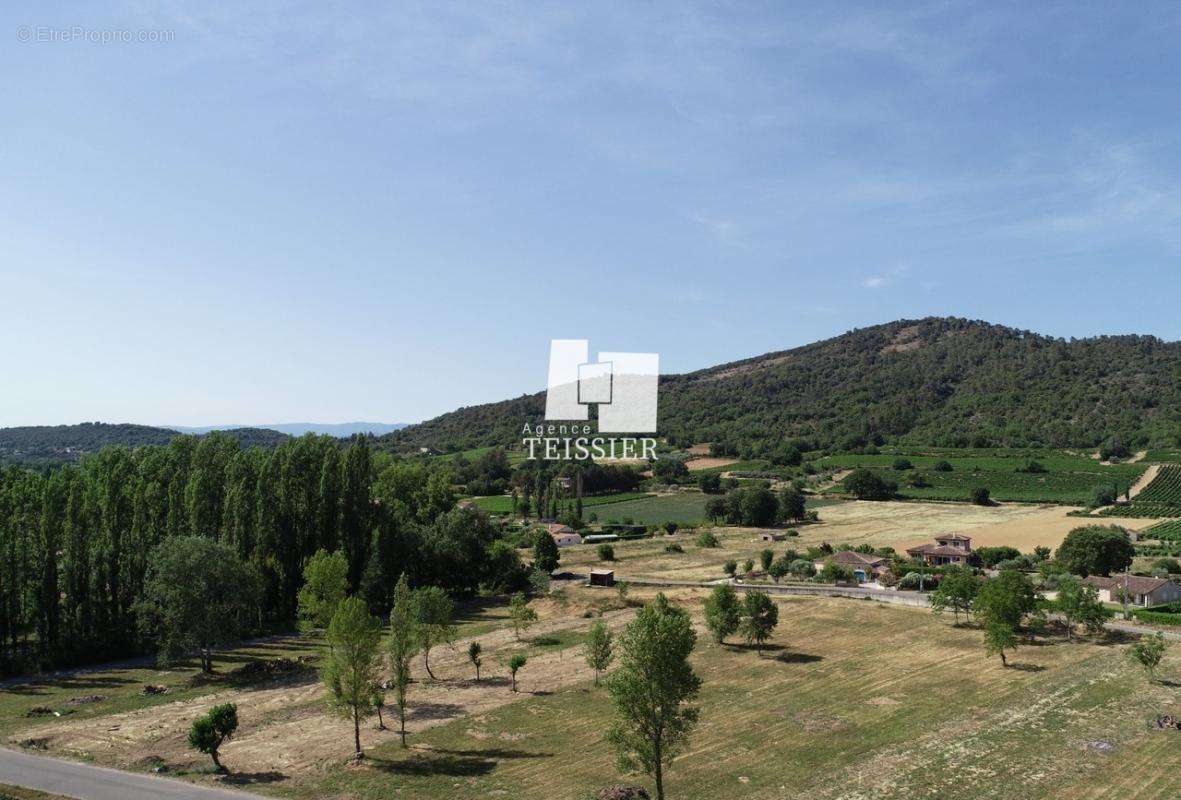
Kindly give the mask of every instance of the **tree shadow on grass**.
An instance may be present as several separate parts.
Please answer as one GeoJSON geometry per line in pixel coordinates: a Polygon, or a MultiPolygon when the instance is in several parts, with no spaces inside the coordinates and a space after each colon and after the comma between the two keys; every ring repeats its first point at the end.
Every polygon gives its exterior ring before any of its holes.
{"type": "Polygon", "coordinates": [[[222,783],[234,785],[244,785],[267,784],[280,782],[288,779],[288,776],[280,772],[274,771],[248,773],[244,772],[232,772],[228,773],[221,778],[222,783]]]}
{"type": "Polygon", "coordinates": [[[775,658],[775,660],[789,664],[804,664],[820,662],[824,660],[824,657],[812,654],[796,652],[781,652],[775,658]]]}
{"type": "Polygon", "coordinates": [[[87,675],[89,676],[65,677],[48,682],[40,682],[10,685],[2,687],[1,691],[11,694],[36,696],[48,694],[50,689],[70,690],[105,689],[136,683],[133,679],[112,676],[106,677],[87,675]]]}
{"type": "Polygon", "coordinates": [[[1140,639],[1140,635],[1124,631],[1114,630],[1108,630],[1101,636],[1095,637],[1094,641],[1097,645],[1106,647],[1132,644],[1140,639]]]}
{"type": "Polygon", "coordinates": [[[782,652],[787,649],[784,645],[776,644],[765,644],[761,646],[755,644],[737,643],[729,643],[724,646],[733,651],[746,651],[759,653],[760,652],[764,655],[782,652]]]}
{"type": "Polygon", "coordinates": [[[456,718],[464,714],[464,708],[460,705],[449,703],[429,703],[410,703],[407,715],[407,720],[436,720],[456,718]]]}
{"type": "Polygon", "coordinates": [[[470,750],[436,749],[415,753],[406,758],[397,760],[378,757],[368,758],[373,767],[389,774],[423,777],[441,775],[460,777],[471,777],[489,774],[495,769],[499,761],[518,759],[552,758],[553,754],[494,748],[470,750]]]}
{"type": "Polygon", "coordinates": [[[1041,672],[1047,669],[1045,666],[1041,665],[1025,663],[1015,663],[1009,663],[1008,668],[1013,670],[1027,672],[1041,672]]]}

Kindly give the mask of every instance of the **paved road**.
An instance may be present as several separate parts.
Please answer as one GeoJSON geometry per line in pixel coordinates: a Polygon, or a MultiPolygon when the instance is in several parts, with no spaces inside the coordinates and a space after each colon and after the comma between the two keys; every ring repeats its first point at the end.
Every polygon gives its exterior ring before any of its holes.
{"type": "Polygon", "coordinates": [[[85,800],[258,800],[260,796],[232,790],[204,787],[172,779],[121,771],[0,748],[0,783],[25,787],[85,800]]]}

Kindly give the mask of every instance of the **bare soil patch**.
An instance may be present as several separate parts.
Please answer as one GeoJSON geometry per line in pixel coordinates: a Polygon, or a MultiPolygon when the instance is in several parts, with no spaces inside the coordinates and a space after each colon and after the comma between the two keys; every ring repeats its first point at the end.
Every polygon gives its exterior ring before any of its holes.
{"type": "MultiPolygon", "coordinates": [[[[351,722],[328,715],[324,690],[314,674],[295,673],[282,685],[256,689],[228,689],[147,709],[82,720],[63,719],[21,731],[18,740],[36,740],[51,752],[129,769],[149,757],[175,771],[205,767],[207,759],[187,746],[187,733],[192,721],[217,703],[237,703],[240,730],[221,750],[222,759],[232,771],[236,765],[248,765],[251,773],[271,775],[272,782],[330,770],[351,756],[351,722]]],[[[415,660],[406,729],[412,734],[464,716],[476,717],[510,703],[556,691],[572,684],[590,680],[593,674],[583,659],[581,645],[537,651],[534,643],[567,631],[585,630],[599,615],[594,606],[617,606],[613,595],[587,590],[567,591],[574,595],[567,603],[551,597],[534,603],[541,619],[516,641],[512,629],[498,630],[431,651],[431,665],[439,681],[430,681],[419,657],[415,660]],[[529,650],[528,663],[518,676],[519,692],[513,693],[505,665],[511,653],[529,650]],[[485,654],[481,680],[477,682],[466,654],[468,642],[479,641],[485,654]]],[[[384,712],[387,731],[378,731],[376,717],[362,723],[362,747],[371,748],[396,739],[396,709],[389,705],[384,712]]],[[[621,627],[634,612],[617,608],[601,615],[612,629],[621,627]]]]}
{"type": "Polygon", "coordinates": [[[685,462],[686,466],[689,471],[698,471],[712,468],[728,466],[732,464],[737,463],[738,459],[715,457],[701,457],[691,459],[685,462]]]}

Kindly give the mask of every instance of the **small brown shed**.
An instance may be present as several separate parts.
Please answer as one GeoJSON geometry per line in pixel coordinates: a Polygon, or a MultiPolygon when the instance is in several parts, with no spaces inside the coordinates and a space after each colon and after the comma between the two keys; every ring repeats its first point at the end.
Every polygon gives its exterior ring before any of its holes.
{"type": "Polygon", "coordinates": [[[595,586],[603,586],[608,587],[613,586],[615,582],[613,570],[603,569],[592,569],[590,572],[590,585],[595,586]]]}

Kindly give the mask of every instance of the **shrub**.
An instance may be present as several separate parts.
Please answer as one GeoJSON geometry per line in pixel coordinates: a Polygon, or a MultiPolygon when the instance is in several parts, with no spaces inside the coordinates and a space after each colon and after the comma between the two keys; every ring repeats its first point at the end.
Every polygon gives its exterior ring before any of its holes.
{"type": "Polygon", "coordinates": [[[949,472],[953,471],[953,466],[947,460],[940,460],[934,464],[933,469],[934,471],[945,472],[949,472]]]}
{"type": "Polygon", "coordinates": [[[898,458],[894,460],[892,465],[894,470],[900,471],[904,471],[913,469],[913,463],[909,460],[905,458],[898,458]]]}
{"type": "Polygon", "coordinates": [[[206,714],[194,720],[188,735],[188,743],[196,749],[209,755],[218,771],[225,770],[219,759],[218,751],[221,745],[232,736],[238,727],[237,708],[232,702],[215,706],[206,714]]]}
{"type": "Polygon", "coordinates": [[[990,490],[986,487],[978,487],[972,490],[972,503],[976,505],[985,506],[991,505],[990,490]]]}
{"type": "Polygon", "coordinates": [[[696,540],[697,546],[703,548],[716,548],[720,546],[720,543],[716,535],[711,531],[706,530],[699,534],[696,540]]]}
{"type": "Polygon", "coordinates": [[[1152,572],[1160,572],[1172,575],[1181,574],[1181,564],[1174,558],[1160,558],[1151,565],[1152,572]]]}
{"type": "Polygon", "coordinates": [[[1095,507],[1109,506],[1115,504],[1118,495],[1115,487],[1108,485],[1100,485],[1093,488],[1091,494],[1091,505],[1095,507]]]}
{"type": "Polygon", "coordinates": [[[615,554],[613,546],[611,544],[601,543],[597,547],[597,554],[600,560],[605,561],[615,561],[615,554]]]}
{"type": "Polygon", "coordinates": [[[683,553],[684,551],[682,546],[678,543],[669,543],[665,545],[664,550],[666,553],[675,554],[683,553]]]}
{"type": "Polygon", "coordinates": [[[886,480],[872,470],[866,469],[858,469],[846,478],[843,486],[859,500],[888,500],[894,497],[897,490],[896,484],[886,480]]]}
{"type": "Polygon", "coordinates": [[[723,568],[724,573],[733,579],[737,571],[737,562],[733,560],[729,560],[724,563],[723,568]]]}

